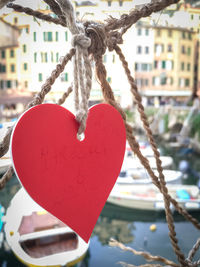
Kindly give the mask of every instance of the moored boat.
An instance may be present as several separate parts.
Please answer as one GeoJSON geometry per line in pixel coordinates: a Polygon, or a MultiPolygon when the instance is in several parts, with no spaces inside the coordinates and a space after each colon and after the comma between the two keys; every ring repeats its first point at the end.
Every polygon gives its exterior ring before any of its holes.
{"type": "MultiPolygon", "coordinates": [[[[120,185],[116,184],[111,192],[107,201],[113,204],[118,205],[124,207],[143,210],[164,210],[165,208],[163,198],[163,196],[157,188],[153,184],[147,185],[120,185]]],[[[200,196],[199,187],[192,185],[179,185],[181,184],[174,185],[168,184],[167,188],[170,195],[175,198],[179,205],[188,210],[200,210],[200,196]]]]}
{"type": "Polygon", "coordinates": [[[10,206],[7,210],[5,218],[5,234],[8,244],[19,260],[28,266],[72,266],[81,261],[84,257],[87,251],[89,244],[79,237],[74,231],[48,212],[43,209],[29,197],[23,188],[21,188],[14,197],[11,202],[10,206]]]}
{"type": "Polygon", "coordinates": [[[2,175],[6,172],[8,168],[11,164],[11,160],[9,156],[6,155],[1,158],[0,159],[0,175],[2,175]]]}
{"type": "MultiPolygon", "coordinates": [[[[117,180],[117,183],[120,184],[148,184],[152,183],[151,177],[150,177],[145,169],[128,169],[123,171],[121,171],[117,180]]],[[[180,182],[182,177],[182,173],[180,171],[168,170],[163,170],[163,175],[164,173],[166,183],[170,183],[170,184],[174,183],[178,183],[180,182]]],[[[157,176],[158,176],[158,172],[156,171],[154,171],[157,176]]]]}
{"type": "MultiPolygon", "coordinates": [[[[131,156],[133,157],[125,157],[124,160],[122,168],[126,168],[143,169],[144,167],[141,163],[139,159],[135,156],[131,156]]],[[[160,156],[160,159],[162,163],[162,167],[165,169],[170,168],[173,166],[173,158],[169,156],[160,156]]],[[[157,168],[156,161],[155,157],[153,156],[147,156],[148,161],[151,168],[155,169],[157,168]]]]}

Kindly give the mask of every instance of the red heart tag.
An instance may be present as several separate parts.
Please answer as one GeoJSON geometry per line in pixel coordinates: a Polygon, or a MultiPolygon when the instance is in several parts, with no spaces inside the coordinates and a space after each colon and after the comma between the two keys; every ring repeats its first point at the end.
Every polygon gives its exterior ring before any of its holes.
{"type": "Polygon", "coordinates": [[[11,140],[12,159],[16,173],[22,184],[31,197],[42,207],[65,223],[81,236],[87,243],[100,213],[119,174],[123,160],[125,148],[126,138],[124,123],[120,114],[116,109],[109,105],[105,104],[94,105],[89,111],[84,141],[78,141],[77,136],[78,124],[73,114],[61,106],[53,104],[43,104],[34,107],[25,112],[18,121],[14,129],[11,140]]]}

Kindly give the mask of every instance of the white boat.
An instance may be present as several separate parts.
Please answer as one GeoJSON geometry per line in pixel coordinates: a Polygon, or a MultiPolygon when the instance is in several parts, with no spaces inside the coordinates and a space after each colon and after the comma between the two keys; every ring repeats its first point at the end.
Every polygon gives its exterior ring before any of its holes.
{"type": "MultiPolygon", "coordinates": [[[[2,175],[6,172],[8,168],[11,164],[10,152],[8,151],[4,156],[0,158],[0,175],[2,175]]],[[[14,125],[14,122],[5,122],[3,123],[4,124],[0,123],[0,142],[1,142],[6,134],[8,129],[14,125]]]]}
{"type": "Polygon", "coordinates": [[[1,159],[0,157],[0,175],[2,175],[7,171],[8,167],[12,164],[11,161],[10,157],[5,155],[5,157],[4,155],[1,159]]]}
{"type": "MultiPolygon", "coordinates": [[[[131,168],[140,169],[144,168],[139,159],[135,156],[131,156],[127,157],[127,155],[124,159],[123,165],[122,168],[124,169],[131,168]]],[[[160,160],[162,161],[162,166],[165,170],[173,165],[173,158],[169,156],[160,156],[160,160]]],[[[157,167],[155,157],[151,156],[147,156],[149,157],[145,157],[148,159],[150,167],[154,169],[158,168],[157,167]]]]}
{"type": "MultiPolygon", "coordinates": [[[[150,155],[150,157],[154,156],[154,153],[151,146],[148,142],[139,141],[138,143],[139,143],[140,150],[143,155],[144,156],[149,157],[150,155]]],[[[134,154],[133,153],[128,142],[126,142],[126,152],[125,154],[130,156],[134,154]]],[[[159,148],[158,150],[160,151],[159,148]]]]}
{"type": "MultiPolygon", "coordinates": [[[[121,171],[117,180],[117,183],[120,184],[148,184],[152,183],[152,180],[145,169],[126,169],[128,170],[123,170],[121,171]]],[[[180,183],[182,176],[182,172],[178,171],[170,170],[163,170],[163,175],[164,173],[166,183],[171,183],[169,184],[176,183],[180,183]]],[[[158,171],[156,170],[154,170],[155,175],[158,176],[159,176],[158,171]]]]}
{"type": "MultiPolygon", "coordinates": [[[[116,184],[111,192],[109,197],[107,201],[113,204],[118,205],[124,207],[143,210],[163,210],[165,209],[164,205],[163,196],[157,188],[153,184],[147,185],[128,185],[128,186],[116,184]]],[[[175,198],[179,205],[188,210],[200,210],[200,194],[198,186],[188,185],[171,185],[171,184],[167,186],[170,195],[175,198]]]]}
{"type": "Polygon", "coordinates": [[[21,262],[28,266],[34,267],[37,266],[72,266],[81,261],[84,257],[87,251],[89,244],[79,237],[74,231],[59,220],[43,209],[30,198],[22,187],[13,198],[5,216],[5,234],[8,244],[14,253],[21,262]]]}

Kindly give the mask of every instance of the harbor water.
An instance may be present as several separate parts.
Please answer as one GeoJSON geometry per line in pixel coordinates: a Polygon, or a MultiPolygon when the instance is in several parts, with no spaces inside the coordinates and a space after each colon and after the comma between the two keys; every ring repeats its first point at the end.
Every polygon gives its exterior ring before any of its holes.
{"type": "MultiPolygon", "coordinates": [[[[110,247],[108,243],[110,238],[113,238],[138,251],[146,251],[154,255],[159,255],[177,262],[176,256],[172,248],[168,234],[169,231],[167,226],[164,212],[151,212],[134,210],[120,207],[106,203],[106,204],[97,222],[90,240],[90,245],[86,256],[81,265],[83,267],[109,267],[120,266],[118,262],[124,262],[135,265],[145,264],[145,260],[140,256],[133,255],[132,253],[123,251],[118,248],[110,247]],[[149,227],[153,224],[157,225],[155,231],[151,231],[149,227]]],[[[188,222],[180,215],[175,212],[174,215],[175,225],[180,248],[187,257],[188,253],[196,241],[199,236],[199,232],[192,224],[188,222]]],[[[187,160],[190,164],[191,168],[195,169],[196,173],[200,171],[199,160],[199,156],[191,153],[184,154],[179,150],[174,150],[164,148],[162,152],[166,155],[176,155],[174,168],[177,169],[181,160],[187,160]]],[[[13,255],[5,241],[0,251],[0,267],[20,267],[25,266],[13,255]]],[[[7,208],[12,198],[19,189],[20,185],[16,177],[12,179],[0,193],[0,203],[6,208],[7,208]]],[[[182,180],[182,183],[191,184],[196,184],[197,180],[192,175],[188,175],[187,179],[182,180]]],[[[193,213],[194,217],[200,220],[200,211],[193,213]]],[[[195,259],[200,258],[200,253],[196,253],[195,259]]]]}

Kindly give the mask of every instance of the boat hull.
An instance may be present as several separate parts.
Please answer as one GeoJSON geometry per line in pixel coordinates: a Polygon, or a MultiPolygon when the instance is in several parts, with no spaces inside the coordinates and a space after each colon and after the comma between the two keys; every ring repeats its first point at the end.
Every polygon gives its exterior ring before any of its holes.
{"type": "Polygon", "coordinates": [[[87,243],[81,238],[69,227],[43,209],[28,196],[24,189],[20,189],[12,200],[5,217],[5,234],[8,244],[18,259],[27,266],[40,267],[45,267],[49,266],[53,267],[68,266],[73,266],[82,260],[86,254],[90,243],[87,243]]]}
{"type": "MultiPolygon", "coordinates": [[[[142,210],[153,210],[151,211],[160,210],[164,210],[165,207],[162,194],[153,188],[153,185],[131,185],[127,186],[121,185],[116,185],[112,191],[107,201],[113,204],[123,207],[142,210]],[[148,189],[150,191],[144,191],[148,189]]],[[[195,198],[187,199],[180,199],[174,196],[176,190],[180,189],[185,190],[189,188],[196,196],[198,193],[198,189],[196,186],[168,185],[168,190],[170,195],[175,198],[181,207],[188,210],[200,210],[200,197],[195,198]]],[[[170,209],[174,209],[172,205],[170,209]]]]}

